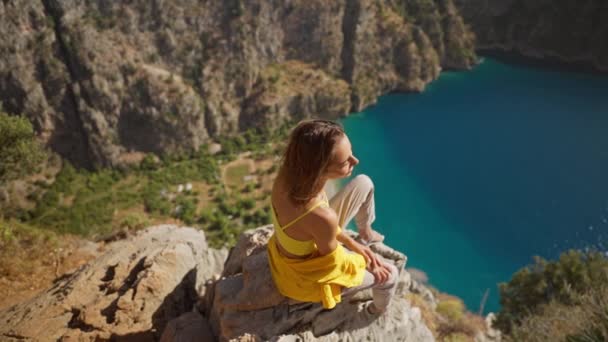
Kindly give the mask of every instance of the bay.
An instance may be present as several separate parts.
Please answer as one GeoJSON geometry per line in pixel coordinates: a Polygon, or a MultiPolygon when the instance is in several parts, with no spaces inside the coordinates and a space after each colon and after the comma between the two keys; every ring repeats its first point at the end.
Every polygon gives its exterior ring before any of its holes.
{"type": "Polygon", "coordinates": [[[368,174],[375,182],[377,219],[374,226],[385,235],[387,244],[405,253],[409,259],[407,266],[424,271],[428,275],[430,284],[443,291],[461,297],[471,311],[478,312],[485,292],[489,294],[483,312],[499,310],[497,283],[507,281],[515,271],[530,263],[534,255],[552,259],[569,248],[596,248],[605,252],[608,240],[608,76],[596,75],[506,63],[487,57],[483,63],[468,72],[445,72],[421,94],[391,94],[380,98],[377,104],[342,120],[353,146],[353,152],[361,161],[353,174],[368,174]]]}

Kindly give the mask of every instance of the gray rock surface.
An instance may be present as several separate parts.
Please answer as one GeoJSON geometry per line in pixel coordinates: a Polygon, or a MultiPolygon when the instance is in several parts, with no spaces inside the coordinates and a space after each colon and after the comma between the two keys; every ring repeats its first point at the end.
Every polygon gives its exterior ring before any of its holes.
{"type": "Polygon", "coordinates": [[[196,312],[189,312],[171,321],[170,322],[165,329],[159,342],[187,342],[210,341],[214,341],[215,339],[205,318],[196,312]]]}
{"type": "MultiPolygon", "coordinates": [[[[217,282],[215,286],[213,303],[210,315],[210,323],[215,335],[221,340],[232,340],[312,341],[318,339],[325,341],[357,341],[361,340],[382,341],[434,341],[433,336],[421,319],[419,309],[411,307],[405,299],[405,294],[410,290],[411,280],[408,273],[403,270],[398,285],[396,296],[387,313],[377,319],[364,313],[363,303],[371,299],[371,291],[367,290],[345,299],[332,310],[324,310],[319,303],[302,303],[287,299],[278,293],[271,278],[265,247],[270,231],[270,227],[262,227],[242,234],[226,263],[231,267],[231,272],[224,272],[224,277],[217,282]],[[241,267],[234,266],[240,263],[241,267]]],[[[402,269],[406,261],[406,256],[384,245],[380,244],[374,246],[375,251],[402,269]]]]}
{"type": "Polygon", "coordinates": [[[485,319],[486,330],[483,332],[479,332],[475,337],[475,342],[498,342],[502,341],[502,334],[500,330],[493,328],[493,324],[497,316],[493,313],[489,313],[485,319]]]}
{"type": "Polygon", "coordinates": [[[108,246],[104,254],[71,274],[65,275],[58,279],[52,287],[30,300],[0,311],[0,339],[21,339],[38,341],[116,339],[132,339],[149,340],[158,339],[168,321],[192,309],[198,298],[197,289],[204,288],[203,283],[213,275],[221,273],[222,264],[227,255],[227,250],[216,251],[208,248],[204,234],[194,229],[166,225],[148,228],[125,240],[115,242],[108,246]]]}
{"type": "MultiPolygon", "coordinates": [[[[287,299],[277,292],[271,277],[265,247],[272,229],[268,226],[243,233],[228,257],[228,251],[209,249],[203,233],[192,228],[164,225],[149,228],[107,245],[105,253],[73,273],[58,278],[52,287],[30,300],[0,311],[0,340],[65,341],[113,340],[162,341],[197,341],[201,340],[272,341],[434,341],[433,336],[422,320],[420,310],[411,306],[404,296],[412,286],[411,276],[404,270],[400,275],[396,296],[385,315],[376,318],[365,313],[364,303],[372,299],[370,289],[345,298],[334,310],[324,310],[319,303],[303,303],[287,299]],[[234,268],[219,279],[224,264],[234,268]]],[[[376,251],[401,268],[405,265],[406,256],[383,245],[376,245],[376,251]]]]}

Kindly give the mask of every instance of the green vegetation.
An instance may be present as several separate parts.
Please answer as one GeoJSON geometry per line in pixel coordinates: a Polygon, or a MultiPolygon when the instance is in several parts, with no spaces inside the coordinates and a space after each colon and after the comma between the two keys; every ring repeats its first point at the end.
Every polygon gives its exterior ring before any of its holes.
{"type": "Polygon", "coordinates": [[[135,205],[141,198],[137,191],[134,180],[126,177],[118,171],[110,170],[104,170],[94,173],[75,169],[70,165],[66,163],[54,182],[46,191],[34,209],[23,213],[21,218],[26,220],[35,225],[63,233],[71,233],[83,235],[106,233],[110,231],[114,210],[135,205]]]}
{"type": "Polygon", "coordinates": [[[464,304],[462,301],[455,299],[451,299],[449,300],[444,300],[439,302],[436,308],[437,313],[447,318],[448,320],[455,321],[462,319],[465,309],[464,304]]]}
{"type": "Polygon", "coordinates": [[[225,137],[220,140],[222,151],[215,155],[209,155],[207,146],[202,146],[196,151],[177,153],[158,157],[151,154],[144,157],[137,167],[126,170],[105,169],[93,172],[76,169],[66,162],[52,183],[40,182],[36,183],[38,190],[28,198],[36,204],[33,209],[22,209],[13,216],[28,225],[57,233],[66,233],[95,238],[105,236],[118,229],[141,229],[151,224],[179,220],[184,224],[205,230],[210,244],[215,247],[233,244],[241,231],[270,223],[270,214],[266,203],[267,191],[258,180],[273,176],[267,173],[260,174],[251,182],[243,184],[242,177],[250,172],[249,167],[255,161],[249,160],[228,164],[245,152],[260,160],[275,157],[278,140],[285,141],[286,127],[272,132],[252,129],[234,137],[225,137]],[[226,179],[222,179],[223,168],[226,179]]]}
{"type": "Polygon", "coordinates": [[[48,262],[48,255],[58,244],[58,240],[56,234],[13,220],[5,220],[0,218],[0,278],[9,280],[18,279],[28,280],[32,272],[40,262],[48,262]]]}
{"type": "Polygon", "coordinates": [[[136,230],[144,228],[150,225],[150,221],[145,214],[139,213],[131,213],[126,216],[120,221],[120,228],[128,229],[132,230],[136,230]]]}
{"type": "Polygon", "coordinates": [[[528,315],[519,325],[513,327],[510,333],[503,339],[508,342],[523,341],[539,342],[550,341],[585,342],[602,342],[608,340],[608,287],[604,287],[596,289],[592,289],[589,293],[577,296],[578,305],[567,305],[554,301],[539,307],[535,314],[528,315]]]}
{"type": "Polygon", "coordinates": [[[462,300],[456,297],[440,293],[436,290],[431,288],[438,302],[437,306],[434,310],[426,300],[416,293],[410,293],[407,297],[412,304],[420,309],[421,313],[422,319],[438,341],[463,342],[474,341],[476,333],[485,330],[485,323],[483,318],[468,312],[462,300]]]}
{"type": "Polygon", "coordinates": [[[42,147],[36,140],[31,123],[24,117],[8,115],[0,110],[0,184],[22,177],[29,175],[38,171],[38,167],[43,161],[46,155],[42,147]]]}
{"type": "Polygon", "coordinates": [[[535,263],[515,273],[510,282],[500,284],[500,291],[502,308],[494,325],[505,333],[512,340],[539,340],[543,336],[550,340],[585,341],[605,341],[608,337],[608,306],[606,302],[608,283],[608,258],[599,252],[584,252],[571,250],[562,254],[558,261],[547,261],[541,258],[535,258],[535,263]]]}

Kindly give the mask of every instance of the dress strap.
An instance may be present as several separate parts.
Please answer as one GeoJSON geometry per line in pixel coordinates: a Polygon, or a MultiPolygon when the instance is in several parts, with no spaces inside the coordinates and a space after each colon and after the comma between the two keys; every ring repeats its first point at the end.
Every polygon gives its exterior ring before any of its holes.
{"type": "Polygon", "coordinates": [[[289,223],[280,228],[283,230],[284,230],[295,223],[308,214],[321,205],[324,204],[328,205],[327,201],[326,201],[323,200],[318,202],[305,212],[289,223]]]}

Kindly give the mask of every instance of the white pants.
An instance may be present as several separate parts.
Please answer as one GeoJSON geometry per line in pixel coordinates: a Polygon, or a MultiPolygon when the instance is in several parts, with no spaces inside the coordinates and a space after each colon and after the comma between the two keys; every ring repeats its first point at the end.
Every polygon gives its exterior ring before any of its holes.
{"type": "MultiPolygon", "coordinates": [[[[370,178],[365,175],[359,175],[354,178],[343,188],[334,195],[329,201],[331,208],[335,210],[338,216],[340,228],[344,229],[351,219],[355,218],[355,223],[358,229],[370,229],[372,224],[375,219],[374,186],[370,178]]],[[[395,292],[399,271],[393,264],[388,262],[380,256],[378,257],[383,260],[385,266],[391,271],[389,277],[384,284],[376,284],[373,274],[366,270],[362,285],[343,289],[342,295],[347,296],[366,289],[372,288],[374,306],[381,310],[385,310],[389,304],[395,292]]]]}

